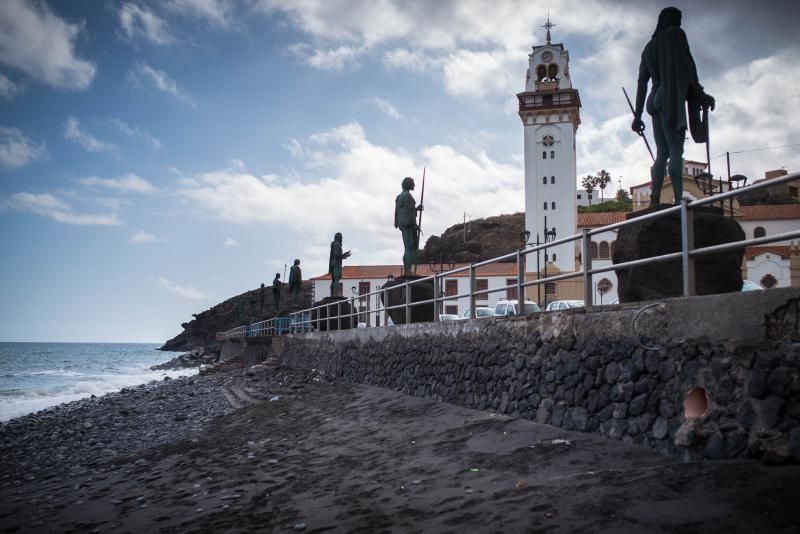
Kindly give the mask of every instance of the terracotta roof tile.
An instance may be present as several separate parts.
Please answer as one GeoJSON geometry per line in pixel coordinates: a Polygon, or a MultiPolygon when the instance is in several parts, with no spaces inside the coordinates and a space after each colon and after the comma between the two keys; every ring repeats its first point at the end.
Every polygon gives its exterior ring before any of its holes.
{"type": "Polygon", "coordinates": [[[790,254],[790,247],[783,245],[767,245],[765,246],[758,246],[746,247],[745,254],[747,260],[752,260],[757,256],[766,253],[773,253],[779,255],[783,258],[789,258],[790,254]]]}
{"type": "MultiPolygon", "coordinates": [[[[343,265],[342,280],[363,279],[386,279],[390,274],[398,278],[402,272],[402,265],[375,265],[371,266],[343,265]]],[[[505,263],[494,263],[477,268],[476,275],[480,277],[495,276],[516,276],[517,272],[516,263],[512,262],[505,263]]],[[[417,270],[417,274],[423,276],[429,276],[433,274],[428,264],[420,264],[417,270]]],[[[331,280],[330,274],[326,274],[311,278],[311,280],[331,280]]],[[[462,271],[451,276],[453,277],[468,277],[468,271],[462,271]]],[[[456,263],[453,268],[459,268],[469,265],[465,263],[456,263]]]]}
{"type": "Polygon", "coordinates": [[[759,220],[782,219],[800,219],[800,204],[786,204],[784,205],[765,205],[739,206],[742,213],[742,220],[759,220]]]}
{"type": "Polygon", "coordinates": [[[577,228],[590,227],[599,227],[624,221],[627,214],[627,212],[598,212],[594,213],[579,213],[577,219],[577,228]]]}

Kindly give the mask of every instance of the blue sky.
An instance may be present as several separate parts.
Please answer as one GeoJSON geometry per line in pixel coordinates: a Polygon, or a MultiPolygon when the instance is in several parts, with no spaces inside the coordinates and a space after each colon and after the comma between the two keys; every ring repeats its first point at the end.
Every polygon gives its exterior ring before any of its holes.
{"type": "MultiPolygon", "coordinates": [[[[630,119],[619,86],[635,91],[638,57],[664,4],[656,2],[416,1],[355,2],[330,0],[287,2],[264,0],[75,1],[65,2],[3,0],[0,11],[0,341],[162,341],[180,332],[180,322],[224,299],[265,282],[298,256],[307,277],[324,273],[331,234],[340,230],[356,264],[399,263],[403,251],[399,234],[392,226],[393,201],[402,177],[427,171],[425,234],[434,235],[462,219],[522,210],[522,128],[515,111],[515,94],[523,89],[530,46],[543,43],[547,9],[556,25],[552,38],[570,49],[572,78],[583,102],[577,140],[579,177],[605,167],[626,186],[647,180],[648,156],[629,128],[630,119]]],[[[797,2],[774,2],[757,14],[750,2],[678,2],[703,84],[719,103],[712,119],[712,154],[800,143],[800,57],[793,26],[800,16],[797,2]]],[[[796,147],[733,155],[734,171],[756,178],[771,168],[799,169],[796,147]]],[[[691,146],[687,157],[704,160],[703,146],[691,146]]],[[[724,159],[717,159],[713,171],[720,173],[724,159]]]]}

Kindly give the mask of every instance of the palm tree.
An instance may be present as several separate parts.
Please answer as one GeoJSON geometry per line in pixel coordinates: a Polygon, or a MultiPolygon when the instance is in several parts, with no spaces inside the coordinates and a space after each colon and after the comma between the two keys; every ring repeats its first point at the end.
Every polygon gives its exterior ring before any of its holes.
{"type": "Polygon", "coordinates": [[[597,173],[594,181],[595,185],[601,189],[601,204],[603,201],[603,193],[605,188],[611,181],[611,175],[604,168],[597,172],[597,173]]]}
{"type": "Polygon", "coordinates": [[[595,181],[596,177],[592,175],[586,175],[582,180],[582,186],[587,193],[589,201],[590,207],[592,203],[592,194],[595,188],[595,181]]]}

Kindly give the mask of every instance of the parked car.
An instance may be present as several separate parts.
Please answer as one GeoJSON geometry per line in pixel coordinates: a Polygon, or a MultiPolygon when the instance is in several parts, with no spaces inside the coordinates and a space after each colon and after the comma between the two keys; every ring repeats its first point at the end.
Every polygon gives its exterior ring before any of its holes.
{"type": "MultiPolygon", "coordinates": [[[[512,300],[502,299],[496,303],[494,310],[494,314],[498,316],[505,316],[518,315],[518,306],[519,308],[518,300],[512,300]]],[[[528,314],[532,313],[541,312],[541,308],[535,302],[528,300],[524,300],[524,314],[528,314]]]]}
{"type": "Polygon", "coordinates": [[[439,316],[439,320],[442,321],[456,321],[460,319],[460,316],[456,314],[440,314],[439,316]]]}
{"type": "MultiPolygon", "coordinates": [[[[475,312],[476,318],[484,318],[491,317],[495,316],[494,309],[487,307],[476,307],[475,312]]],[[[460,317],[460,320],[467,320],[472,318],[471,309],[467,308],[460,317]]]]}
{"type": "Polygon", "coordinates": [[[584,300],[558,300],[552,302],[548,304],[545,310],[546,312],[555,311],[560,311],[577,308],[581,308],[585,306],[584,300]]]}
{"type": "Polygon", "coordinates": [[[748,280],[744,279],[743,282],[741,290],[743,292],[748,291],[752,291],[763,290],[763,288],[755,282],[748,280]]]}

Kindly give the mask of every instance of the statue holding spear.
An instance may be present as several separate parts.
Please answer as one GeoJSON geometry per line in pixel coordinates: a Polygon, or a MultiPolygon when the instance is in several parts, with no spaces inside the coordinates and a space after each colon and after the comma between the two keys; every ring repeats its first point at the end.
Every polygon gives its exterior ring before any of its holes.
{"type": "MultiPolygon", "coordinates": [[[[415,187],[415,183],[412,177],[405,177],[402,182],[402,191],[396,198],[394,224],[401,232],[404,244],[403,265],[403,276],[413,275],[416,269],[415,265],[417,261],[419,239],[421,230],[421,221],[423,208],[422,201],[418,207],[415,200],[411,194],[415,187]],[[419,211],[419,222],[416,220],[419,211]]],[[[424,183],[425,171],[423,171],[423,188],[421,202],[424,197],[424,183]]]]}

